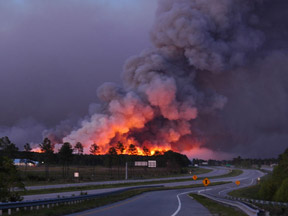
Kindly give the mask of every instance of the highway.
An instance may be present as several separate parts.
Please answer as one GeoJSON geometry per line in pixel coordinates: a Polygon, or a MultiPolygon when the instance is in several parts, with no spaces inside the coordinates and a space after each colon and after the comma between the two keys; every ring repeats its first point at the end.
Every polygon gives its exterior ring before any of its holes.
{"type": "MultiPolygon", "coordinates": [[[[111,215],[124,216],[135,215],[140,216],[144,215],[159,216],[169,215],[172,216],[197,215],[201,216],[210,215],[208,210],[200,204],[187,195],[190,193],[204,193],[219,197],[223,197],[231,190],[251,185],[256,183],[258,177],[261,177],[265,174],[257,170],[243,170],[244,172],[240,175],[236,177],[211,179],[211,182],[228,181],[233,181],[240,180],[240,185],[238,186],[234,183],[204,188],[204,187],[188,189],[172,190],[148,192],[138,196],[119,202],[109,205],[70,215],[68,216],[90,216],[94,215],[105,216],[113,216],[111,215]]],[[[200,183],[197,181],[188,182],[168,183],[163,185],[166,187],[180,185],[188,185],[194,183],[200,183]]]]}
{"type": "MultiPolygon", "coordinates": [[[[166,180],[181,179],[191,179],[191,181],[183,182],[167,183],[163,185],[168,186],[175,186],[182,185],[197,184],[201,184],[202,180],[196,181],[192,181],[192,175],[190,176],[179,177],[159,178],[155,179],[135,180],[123,180],[117,181],[95,182],[80,183],[70,184],[66,184],[39,186],[34,186],[26,187],[27,190],[44,189],[70,187],[94,185],[105,185],[109,184],[130,183],[145,182],[166,180]]],[[[69,197],[73,195],[80,195],[81,191],[74,191],[70,192],[54,193],[34,195],[29,195],[23,196],[25,202],[26,201],[36,200],[43,199],[50,199],[66,196],[64,197],[69,197]]],[[[213,170],[209,173],[197,175],[199,178],[202,177],[206,177],[217,176],[229,173],[229,169],[222,167],[218,167],[212,168],[210,167],[208,168],[213,170]]],[[[116,188],[110,188],[90,190],[84,190],[89,194],[96,194],[118,190],[126,188],[130,188],[128,187],[120,187],[116,188]]],[[[158,184],[154,184],[152,185],[156,185],[158,184]]]]}
{"type": "MultiPolygon", "coordinates": [[[[190,178],[194,175],[192,172],[191,176],[174,177],[160,178],[147,179],[129,180],[124,180],[104,181],[90,182],[80,183],[60,184],[50,185],[30,186],[25,187],[27,191],[28,190],[32,190],[47,189],[55,188],[72,187],[84,186],[99,185],[115,184],[130,183],[157,181],[167,180],[180,179],[185,179],[190,178]]],[[[198,177],[204,177],[216,176],[225,174],[229,172],[229,169],[222,167],[202,167],[212,169],[212,171],[208,173],[204,174],[199,174],[198,177]]]]}

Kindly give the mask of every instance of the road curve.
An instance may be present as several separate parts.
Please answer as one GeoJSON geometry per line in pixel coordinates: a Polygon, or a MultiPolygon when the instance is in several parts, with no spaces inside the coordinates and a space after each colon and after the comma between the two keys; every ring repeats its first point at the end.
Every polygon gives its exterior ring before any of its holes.
{"type": "MultiPolygon", "coordinates": [[[[184,177],[171,177],[167,178],[151,179],[140,180],[114,181],[110,181],[114,184],[119,183],[128,183],[154,181],[164,180],[183,179],[191,179],[191,181],[181,182],[166,183],[163,185],[168,186],[188,185],[191,184],[199,184],[202,182],[201,180],[195,181],[192,180],[192,176],[186,176],[184,177]]],[[[23,196],[25,202],[26,201],[36,200],[43,199],[51,199],[59,197],[64,197],[62,196],[69,197],[75,195],[75,196],[80,195],[81,191],[73,191],[71,192],[67,192],[53,193],[45,194],[29,195],[23,196]]],[[[199,176],[197,177],[206,177],[217,176],[225,174],[229,172],[229,169],[228,169],[224,167],[212,167],[214,168],[208,167],[213,170],[209,173],[197,175],[199,176]]],[[[114,191],[126,188],[130,188],[131,186],[127,187],[123,186],[125,187],[111,188],[100,189],[90,190],[84,190],[89,194],[96,194],[114,191]]],[[[91,182],[87,183],[71,184],[65,185],[66,187],[77,186],[98,185],[109,184],[109,182],[91,182]]],[[[28,190],[32,188],[35,189],[35,188],[40,189],[57,188],[61,188],[59,187],[63,185],[49,185],[45,186],[37,186],[27,187],[26,189],[28,190]],[[41,188],[44,187],[46,188],[41,188]]],[[[150,184],[153,185],[161,185],[159,184],[150,184]]]]}
{"type": "MultiPolygon", "coordinates": [[[[156,181],[160,181],[178,179],[185,179],[192,178],[193,174],[193,173],[189,176],[180,176],[161,178],[146,179],[130,180],[120,180],[108,181],[88,182],[80,183],[60,184],[50,185],[32,186],[28,186],[27,185],[26,190],[30,190],[49,189],[54,188],[73,187],[79,187],[83,186],[100,185],[117,184],[130,183],[145,182],[156,181]]],[[[212,169],[212,171],[208,173],[204,174],[200,174],[197,176],[201,177],[208,176],[206,177],[213,176],[222,175],[229,172],[229,169],[222,167],[202,167],[212,169]]]]}
{"type": "MultiPolygon", "coordinates": [[[[146,193],[126,200],[109,205],[74,214],[68,216],[72,216],[109,216],[115,215],[119,216],[128,216],[133,215],[142,216],[146,215],[165,216],[169,215],[174,216],[197,215],[202,216],[211,215],[207,209],[191,198],[187,196],[190,193],[205,193],[221,197],[225,196],[227,192],[234,189],[251,185],[255,183],[258,177],[265,175],[261,172],[256,170],[243,170],[242,174],[236,177],[216,179],[211,179],[211,182],[224,181],[233,181],[240,180],[240,186],[238,186],[234,183],[204,188],[204,187],[197,188],[176,190],[158,191],[146,193]]],[[[180,185],[191,184],[186,182],[179,182],[180,185]]],[[[165,184],[165,186],[171,186],[171,182],[170,184],[165,184]]]]}

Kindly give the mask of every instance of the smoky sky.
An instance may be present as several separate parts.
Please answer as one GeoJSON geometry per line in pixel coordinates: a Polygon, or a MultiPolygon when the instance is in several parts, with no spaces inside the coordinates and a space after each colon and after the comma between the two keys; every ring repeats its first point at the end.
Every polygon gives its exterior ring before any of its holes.
{"type": "Polygon", "coordinates": [[[1,104],[0,109],[1,117],[0,121],[1,135],[9,134],[14,142],[38,142],[42,135],[24,136],[21,140],[18,135],[13,135],[9,128],[28,122],[31,126],[31,119],[41,127],[53,127],[61,121],[74,116],[81,117],[87,114],[89,104],[97,101],[96,90],[99,85],[107,81],[121,83],[120,76],[125,59],[146,47],[150,46],[148,31],[153,19],[156,6],[155,1],[125,0],[111,0],[105,1],[99,0],[93,1],[89,0],[37,1],[5,0],[0,2],[0,98],[1,104]]]}
{"type": "Polygon", "coordinates": [[[287,11],[288,5],[286,0],[227,0],[161,0],[157,1],[151,0],[84,0],[40,1],[9,0],[0,2],[0,66],[1,74],[0,97],[1,105],[0,136],[7,135],[19,146],[27,142],[38,143],[46,133],[55,138],[55,142],[68,141],[72,143],[80,140],[88,146],[94,140],[98,140],[106,150],[111,145],[111,141],[121,133],[129,138],[148,141],[151,146],[168,144],[181,152],[188,152],[194,148],[210,150],[221,155],[238,155],[250,157],[275,157],[287,147],[288,137],[287,87],[288,37],[287,11]]]}
{"type": "Polygon", "coordinates": [[[149,45],[148,28],[151,24],[155,8],[153,1],[104,1],[15,1],[0,1],[0,59],[1,81],[0,92],[1,104],[0,108],[1,116],[1,125],[12,125],[21,118],[32,117],[50,127],[70,115],[84,115],[87,111],[88,104],[96,100],[96,90],[99,85],[106,81],[120,82],[120,75],[123,63],[127,57],[149,45]]]}
{"type": "Polygon", "coordinates": [[[111,81],[121,84],[120,77],[124,60],[146,47],[150,46],[148,30],[151,25],[156,7],[156,3],[151,0],[147,1],[133,0],[111,0],[105,1],[99,0],[93,1],[89,0],[37,1],[5,0],[0,2],[0,78],[1,82],[0,89],[0,99],[1,103],[0,110],[1,115],[0,124],[2,128],[14,126],[20,122],[33,120],[47,127],[53,127],[61,121],[72,116],[83,116],[87,113],[89,104],[97,102],[96,91],[97,87],[104,82],[111,81]]]}

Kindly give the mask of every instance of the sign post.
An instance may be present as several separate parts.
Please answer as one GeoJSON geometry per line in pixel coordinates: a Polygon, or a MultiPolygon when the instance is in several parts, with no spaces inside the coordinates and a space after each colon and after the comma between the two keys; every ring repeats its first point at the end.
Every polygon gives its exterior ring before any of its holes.
{"type": "Polygon", "coordinates": [[[80,181],[79,176],[79,172],[74,172],[74,179],[75,177],[78,181],[79,182],[80,181]]]}

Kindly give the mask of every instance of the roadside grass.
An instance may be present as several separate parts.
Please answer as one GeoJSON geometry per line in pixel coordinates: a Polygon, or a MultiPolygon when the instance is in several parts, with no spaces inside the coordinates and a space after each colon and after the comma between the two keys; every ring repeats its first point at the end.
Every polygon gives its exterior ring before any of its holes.
{"type": "Polygon", "coordinates": [[[242,188],[235,190],[229,192],[228,195],[241,198],[256,199],[262,200],[258,193],[261,187],[261,184],[269,178],[271,174],[268,174],[264,176],[261,179],[260,184],[259,182],[255,185],[250,186],[242,188]]]}
{"type": "MultiPolygon", "coordinates": [[[[51,166],[49,169],[49,179],[46,179],[45,174],[45,166],[27,167],[23,167],[19,166],[21,167],[17,167],[24,182],[26,186],[36,186],[50,184],[50,185],[57,184],[77,183],[82,182],[94,182],[101,181],[122,180],[125,175],[125,169],[122,167],[114,167],[110,168],[97,166],[93,167],[94,166],[71,166],[69,169],[69,174],[67,178],[63,178],[62,170],[62,166],[51,166]],[[80,176],[78,180],[73,177],[73,172],[79,172],[80,176]]],[[[193,175],[204,174],[212,171],[212,169],[188,167],[175,170],[166,168],[160,167],[149,169],[142,167],[131,167],[129,171],[129,177],[132,179],[146,179],[174,177],[184,177],[193,174],[193,175]]]]}
{"type": "MultiPolygon", "coordinates": [[[[103,206],[117,202],[148,192],[164,190],[168,190],[183,189],[203,187],[203,184],[194,184],[192,185],[183,186],[169,187],[166,188],[162,187],[156,188],[136,189],[124,192],[117,194],[93,199],[81,202],[80,204],[72,204],[68,205],[60,204],[56,206],[49,208],[50,209],[45,208],[37,210],[36,209],[30,210],[25,210],[21,209],[17,212],[13,211],[13,216],[40,216],[38,215],[45,216],[58,216],[70,214],[83,211],[90,209],[99,207],[103,206]]],[[[214,183],[210,183],[209,187],[214,186],[231,183],[232,182],[218,182],[214,183]]],[[[7,215],[7,212],[3,212],[5,216],[7,215]]]]}
{"type": "Polygon", "coordinates": [[[227,205],[219,204],[219,203],[207,198],[200,195],[194,194],[192,193],[188,195],[194,198],[194,199],[200,203],[209,210],[212,215],[231,216],[246,216],[246,214],[239,210],[235,208],[226,206],[227,205]]]}
{"type": "MultiPolygon", "coordinates": [[[[57,188],[45,189],[33,190],[19,191],[20,196],[29,195],[44,194],[65,192],[89,190],[101,189],[112,188],[125,187],[134,186],[147,185],[154,184],[171,183],[178,182],[193,181],[191,177],[190,178],[180,179],[167,180],[151,181],[144,182],[130,183],[111,184],[101,185],[80,186],[69,187],[57,188]]],[[[208,178],[213,179],[220,178],[233,177],[237,176],[243,173],[243,171],[242,170],[234,169],[231,172],[223,175],[210,177],[208,178]]],[[[206,177],[201,177],[203,178],[198,178],[198,180],[204,179],[206,177]]]]}
{"type": "Polygon", "coordinates": [[[256,184],[258,185],[255,185],[239,189],[235,190],[232,191],[227,194],[230,196],[243,198],[258,199],[262,199],[258,196],[258,192],[261,186],[259,185],[261,184],[256,184]]]}

